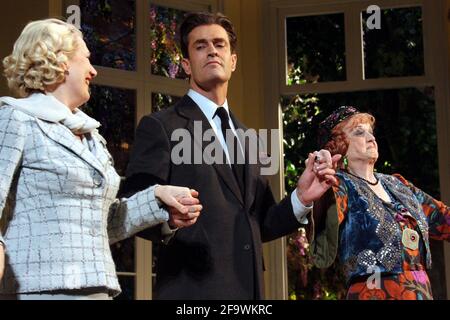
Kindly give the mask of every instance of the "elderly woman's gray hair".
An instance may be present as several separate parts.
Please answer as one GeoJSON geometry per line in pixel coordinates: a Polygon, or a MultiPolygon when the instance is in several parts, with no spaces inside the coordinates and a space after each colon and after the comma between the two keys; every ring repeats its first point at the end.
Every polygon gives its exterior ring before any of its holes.
{"type": "Polygon", "coordinates": [[[47,89],[64,81],[68,61],[72,56],[78,47],[82,34],[77,28],[72,25],[57,19],[47,19],[31,22],[26,26],[14,45],[13,53],[3,60],[4,74],[8,82],[9,88],[21,97],[26,97],[35,92],[45,92],[47,89]]]}

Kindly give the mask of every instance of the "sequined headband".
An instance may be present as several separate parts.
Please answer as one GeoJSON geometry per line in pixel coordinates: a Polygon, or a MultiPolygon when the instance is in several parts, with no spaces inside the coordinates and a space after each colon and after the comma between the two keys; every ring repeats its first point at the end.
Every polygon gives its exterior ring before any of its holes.
{"type": "Polygon", "coordinates": [[[354,107],[350,106],[341,106],[330,115],[322,122],[320,123],[318,133],[318,142],[319,148],[323,148],[327,142],[331,139],[331,133],[334,127],[346,119],[360,112],[354,107]]]}

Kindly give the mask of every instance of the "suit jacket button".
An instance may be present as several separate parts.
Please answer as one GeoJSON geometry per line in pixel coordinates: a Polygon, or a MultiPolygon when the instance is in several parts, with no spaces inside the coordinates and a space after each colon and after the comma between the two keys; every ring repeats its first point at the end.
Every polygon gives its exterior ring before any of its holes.
{"type": "Polygon", "coordinates": [[[248,244],[244,246],[244,250],[249,251],[251,249],[251,245],[248,244]]]}

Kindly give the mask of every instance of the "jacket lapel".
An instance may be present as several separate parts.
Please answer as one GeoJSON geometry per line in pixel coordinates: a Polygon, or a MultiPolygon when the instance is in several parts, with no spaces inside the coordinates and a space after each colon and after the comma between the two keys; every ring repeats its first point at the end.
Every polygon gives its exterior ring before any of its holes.
{"type": "Polygon", "coordinates": [[[72,133],[69,129],[62,125],[46,122],[37,118],[36,119],[37,123],[45,135],[46,135],[52,140],[56,142],[71,151],[97,170],[105,177],[104,167],[100,163],[98,159],[84,146],[82,142],[75,139],[72,133]]]}
{"type": "MultiPolygon", "coordinates": [[[[197,105],[187,94],[175,107],[178,114],[183,117],[189,120],[187,127],[194,139],[194,144],[197,146],[193,148],[195,153],[201,150],[202,164],[205,148],[211,143],[203,140],[203,135],[208,129],[212,130],[211,126],[201,110],[197,105]],[[202,126],[201,137],[200,132],[196,132],[195,122],[201,122],[202,126]]],[[[226,164],[226,158],[222,147],[220,147],[223,157],[223,164],[219,164],[213,159],[208,159],[226,185],[243,205],[244,203],[243,198],[238,184],[229,165],[226,164]]]]}
{"type": "Polygon", "coordinates": [[[107,142],[98,132],[98,130],[94,130],[91,134],[90,138],[95,145],[96,150],[96,154],[95,157],[101,165],[101,167],[105,169],[105,172],[109,165],[110,166],[114,167],[114,160],[112,156],[109,152],[107,146],[107,142]]]}
{"type": "MultiPolygon", "coordinates": [[[[258,164],[250,164],[249,161],[250,148],[248,143],[240,137],[238,133],[238,138],[242,146],[245,146],[245,157],[246,161],[245,168],[245,206],[248,211],[251,207],[255,199],[256,185],[258,174],[258,164]]],[[[237,129],[248,130],[230,111],[230,116],[237,129]]],[[[252,152],[256,152],[259,150],[252,150],[252,152]]]]}

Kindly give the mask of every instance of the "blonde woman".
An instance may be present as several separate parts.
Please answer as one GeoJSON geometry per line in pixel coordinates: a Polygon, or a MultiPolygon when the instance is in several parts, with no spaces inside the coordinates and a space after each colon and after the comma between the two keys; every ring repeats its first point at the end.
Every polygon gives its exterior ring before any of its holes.
{"type": "Polygon", "coordinates": [[[25,28],[15,44],[13,52],[3,62],[9,87],[19,95],[20,99],[5,97],[0,99],[0,209],[3,213],[5,224],[0,235],[0,264],[4,261],[2,248],[6,247],[6,267],[0,286],[0,297],[9,299],[108,299],[121,293],[109,245],[128,237],[148,227],[160,225],[162,229],[169,230],[168,223],[173,227],[186,227],[195,223],[201,209],[196,191],[181,187],[165,186],[152,186],[127,199],[116,199],[120,178],[112,166],[112,159],[106,148],[106,143],[96,129],[101,125],[78,109],[90,98],[89,85],[97,73],[90,63],[89,53],[80,31],[71,25],[56,19],[48,19],[30,23],[25,28]]]}

